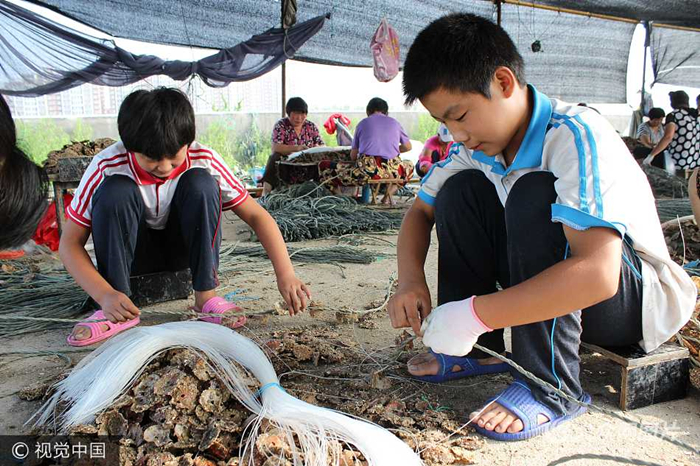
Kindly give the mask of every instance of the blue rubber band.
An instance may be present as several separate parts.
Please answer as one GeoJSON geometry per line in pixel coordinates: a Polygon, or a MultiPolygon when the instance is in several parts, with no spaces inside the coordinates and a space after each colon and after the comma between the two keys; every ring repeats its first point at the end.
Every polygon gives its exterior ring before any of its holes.
{"type": "Polygon", "coordinates": [[[234,297],[235,296],[242,294],[248,291],[249,290],[245,289],[238,288],[233,291],[226,294],[225,293],[224,299],[228,300],[226,301],[231,301],[234,297]]]}
{"type": "Polygon", "coordinates": [[[277,382],[271,382],[273,383],[268,383],[264,385],[257,391],[255,395],[256,397],[260,397],[264,392],[266,390],[271,387],[275,386],[279,388],[280,390],[284,391],[283,387],[277,382]]]}

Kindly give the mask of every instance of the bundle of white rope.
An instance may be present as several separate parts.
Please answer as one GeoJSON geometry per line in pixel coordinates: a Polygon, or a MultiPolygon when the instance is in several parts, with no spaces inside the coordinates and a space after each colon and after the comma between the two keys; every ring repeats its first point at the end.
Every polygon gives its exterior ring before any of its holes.
{"type": "Polygon", "coordinates": [[[120,334],[81,361],[67,378],[57,384],[55,393],[30,420],[37,427],[55,424],[61,432],[68,432],[74,426],[93,421],[96,415],[109,407],[130,388],[149,363],[159,354],[170,348],[187,348],[200,354],[211,366],[234,396],[257,417],[249,429],[242,453],[245,458],[255,442],[260,424],[264,418],[284,432],[293,451],[294,465],[327,466],[329,457],[333,464],[340,465],[339,452],[331,446],[334,441],[353,446],[364,455],[369,465],[380,466],[395,465],[410,466],[423,464],[418,455],[393,434],[379,426],[332,410],[312,405],[291,396],[283,390],[272,364],[260,348],[251,340],[226,327],[209,323],[192,321],[170,323],[147,327],[139,327],[120,334]],[[253,393],[245,383],[246,378],[237,364],[246,368],[262,384],[258,393],[253,393]],[[295,435],[300,446],[296,448],[295,435]]]}

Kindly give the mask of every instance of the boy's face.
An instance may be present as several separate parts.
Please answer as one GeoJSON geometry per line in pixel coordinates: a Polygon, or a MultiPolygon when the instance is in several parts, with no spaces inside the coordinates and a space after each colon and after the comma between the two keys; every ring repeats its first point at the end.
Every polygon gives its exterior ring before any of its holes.
{"type": "Polygon", "coordinates": [[[454,140],[462,143],[469,149],[482,152],[489,156],[493,156],[504,151],[514,136],[518,128],[519,120],[517,109],[514,105],[513,92],[495,77],[491,84],[491,99],[477,93],[466,93],[458,91],[448,91],[443,88],[439,88],[420,99],[422,103],[434,118],[446,125],[454,140]]]}
{"type": "Polygon", "coordinates": [[[159,161],[154,160],[140,153],[134,152],[134,154],[139,165],[142,169],[159,178],[166,178],[180,165],[185,162],[188,150],[188,146],[186,145],[178,150],[174,157],[170,158],[164,158],[159,161]]]}

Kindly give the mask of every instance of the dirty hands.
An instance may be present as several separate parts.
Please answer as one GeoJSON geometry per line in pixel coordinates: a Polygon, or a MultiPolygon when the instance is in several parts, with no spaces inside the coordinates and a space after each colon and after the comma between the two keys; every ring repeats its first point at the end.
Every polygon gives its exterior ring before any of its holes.
{"type": "Polygon", "coordinates": [[[311,290],[293,273],[279,277],[277,281],[279,291],[286,303],[291,316],[299,313],[306,309],[307,305],[311,298],[311,290]]]}
{"type": "Polygon", "coordinates": [[[140,315],[140,311],[133,303],[128,296],[123,293],[112,289],[96,300],[100,306],[103,313],[108,320],[113,323],[123,322],[134,319],[140,315]]]}
{"type": "Polygon", "coordinates": [[[400,282],[397,292],[392,297],[389,301],[387,306],[392,326],[396,328],[411,327],[417,336],[421,334],[421,324],[431,311],[431,299],[429,290],[424,280],[420,281],[408,282],[400,282]]]}

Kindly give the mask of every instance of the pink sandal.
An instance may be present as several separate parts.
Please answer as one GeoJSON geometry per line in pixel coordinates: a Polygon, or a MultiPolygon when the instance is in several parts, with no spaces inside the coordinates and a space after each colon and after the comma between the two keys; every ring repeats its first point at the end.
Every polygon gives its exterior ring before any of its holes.
{"type": "MultiPolygon", "coordinates": [[[[128,329],[140,323],[140,317],[125,322],[113,323],[108,320],[101,322],[82,322],[77,324],[76,327],[85,327],[90,329],[91,333],[91,337],[84,340],[78,340],[74,338],[72,334],[67,337],[67,343],[72,346],[79,347],[88,346],[106,339],[120,332],[128,329]],[[101,324],[107,324],[108,330],[102,330],[101,324]]],[[[89,317],[88,320],[100,320],[106,318],[102,310],[98,310],[89,317]]]]}
{"type": "MultiPolygon", "coordinates": [[[[213,297],[206,302],[200,312],[196,307],[192,307],[193,310],[203,313],[220,314],[226,313],[231,311],[242,312],[242,308],[233,303],[232,303],[221,297],[213,297]]],[[[245,315],[241,315],[234,323],[225,325],[228,327],[233,329],[243,327],[247,321],[247,317],[245,315]]],[[[223,317],[200,317],[200,320],[217,324],[222,324],[223,317]]],[[[228,319],[233,319],[234,317],[229,315],[224,318],[228,319]]]]}

